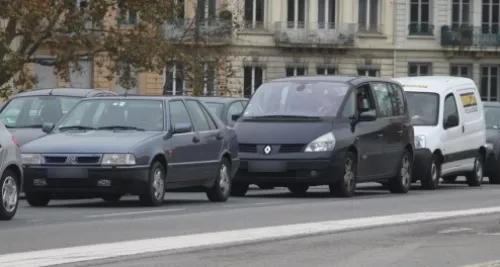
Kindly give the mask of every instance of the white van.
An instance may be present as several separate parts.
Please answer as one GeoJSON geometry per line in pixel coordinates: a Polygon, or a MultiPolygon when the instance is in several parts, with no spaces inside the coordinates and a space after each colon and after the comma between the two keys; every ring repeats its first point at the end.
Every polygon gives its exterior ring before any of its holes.
{"type": "Polygon", "coordinates": [[[428,189],[437,189],[440,178],[451,180],[455,177],[465,175],[469,186],[480,186],[482,182],[484,169],[484,162],[486,155],[486,133],[483,106],[477,87],[471,79],[458,77],[438,76],[422,76],[418,77],[411,77],[393,78],[402,84],[406,94],[408,106],[415,132],[415,155],[413,173],[414,181],[420,180],[423,188],[428,189]]]}

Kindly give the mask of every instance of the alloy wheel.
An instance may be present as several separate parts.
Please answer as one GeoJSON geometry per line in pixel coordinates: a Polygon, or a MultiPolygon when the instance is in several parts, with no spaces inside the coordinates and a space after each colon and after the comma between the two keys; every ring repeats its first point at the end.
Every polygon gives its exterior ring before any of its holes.
{"type": "Polygon", "coordinates": [[[5,210],[9,213],[14,211],[16,207],[18,200],[18,191],[16,182],[14,178],[10,176],[7,176],[3,183],[2,188],[2,203],[5,210]]]}

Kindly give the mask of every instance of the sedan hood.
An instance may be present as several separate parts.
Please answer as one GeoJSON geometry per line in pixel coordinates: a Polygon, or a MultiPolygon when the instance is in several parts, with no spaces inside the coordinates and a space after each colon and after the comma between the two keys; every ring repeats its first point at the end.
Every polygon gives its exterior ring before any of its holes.
{"type": "Polygon", "coordinates": [[[309,143],[318,137],[332,130],[332,122],[278,122],[274,121],[266,122],[244,122],[237,122],[234,128],[237,134],[239,143],[244,144],[307,144],[309,143]]]}
{"type": "Polygon", "coordinates": [[[13,136],[17,138],[18,139],[21,146],[25,144],[42,136],[46,135],[47,134],[43,132],[41,128],[9,128],[9,130],[13,136]]]}
{"type": "Polygon", "coordinates": [[[145,140],[162,134],[158,132],[123,131],[80,131],[78,132],[67,132],[48,134],[25,145],[20,149],[25,153],[128,153],[137,144],[145,140]]]}

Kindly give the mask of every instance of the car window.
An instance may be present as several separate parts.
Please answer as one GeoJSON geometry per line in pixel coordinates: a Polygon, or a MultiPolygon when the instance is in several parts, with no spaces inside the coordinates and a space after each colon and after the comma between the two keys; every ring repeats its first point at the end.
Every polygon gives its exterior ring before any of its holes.
{"type": "Polygon", "coordinates": [[[371,88],[369,84],[365,84],[356,88],[356,90],[357,112],[360,113],[373,110],[376,110],[375,102],[373,97],[371,88]]]}
{"type": "Polygon", "coordinates": [[[434,126],[438,124],[439,110],[439,96],[437,93],[423,92],[413,92],[407,91],[406,94],[409,112],[411,117],[412,124],[420,126],[434,126]]]}
{"type": "Polygon", "coordinates": [[[240,101],[231,103],[229,107],[228,106],[227,118],[227,122],[234,122],[232,119],[232,115],[240,115],[243,111],[244,107],[238,102],[240,101]]]}
{"type": "Polygon", "coordinates": [[[198,104],[202,110],[205,116],[206,117],[210,127],[210,129],[218,129],[217,125],[214,120],[214,119],[205,107],[205,106],[202,105],[201,102],[198,102],[198,104]]]}
{"type": "Polygon", "coordinates": [[[352,92],[346,102],[344,107],[342,111],[341,117],[346,118],[351,118],[355,117],[356,113],[356,97],[354,92],[352,92]]]}
{"type": "Polygon", "coordinates": [[[176,100],[174,101],[170,101],[169,103],[170,117],[170,123],[172,127],[177,124],[182,123],[187,123],[191,125],[193,125],[193,124],[190,117],[186,107],[182,100],[176,100]]]}
{"type": "Polygon", "coordinates": [[[405,105],[405,99],[403,89],[399,86],[395,84],[392,84],[393,91],[394,95],[393,102],[394,100],[393,106],[393,110],[396,116],[397,115],[405,115],[406,106],[405,105]]]}
{"type": "Polygon", "coordinates": [[[375,89],[376,98],[380,111],[381,117],[389,117],[394,116],[393,107],[393,105],[391,99],[391,90],[388,84],[384,83],[377,82],[372,84],[374,91],[375,89]]]}
{"type": "Polygon", "coordinates": [[[450,95],[447,95],[444,101],[443,120],[444,120],[443,123],[445,122],[447,118],[451,115],[454,115],[459,116],[455,98],[453,94],[448,94],[450,95]]]}
{"type": "Polygon", "coordinates": [[[223,119],[224,104],[215,102],[205,102],[205,104],[210,110],[212,112],[217,115],[220,119],[223,119]]]}
{"type": "Polygon", "coordinates": [[[194,125],[198,132],[199,131],[206,131],[210,130],[209,124],[201,108],[198,104],[197,101],[191,100],[187,100],[189,101],[186,101],[188,108],[192,116],[193,121],[194,125]]]}
{"type": "Polygon", "coordinates": [[[244,108],[247,104],[249,102],[247,101],[249,100],[242,100],[244,101],[240,101],[240,102],[244,108]]]}

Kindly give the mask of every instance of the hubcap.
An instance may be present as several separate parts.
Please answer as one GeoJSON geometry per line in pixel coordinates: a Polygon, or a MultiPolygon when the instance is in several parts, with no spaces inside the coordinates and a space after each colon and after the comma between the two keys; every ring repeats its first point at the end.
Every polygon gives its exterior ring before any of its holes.
{"type": "MultiPolygon", "coordinates": [[[[401,181],[404,186],[407,186],[410,182],[410,164],[409,160],[407,156],[404,156],[402,159],[402,164],[400,172],[401,180],[403,181],[401,181]]],[[[434,167],[436,166],[434,165],[433,165],[434,167]]]]}
{"type": "Polygon", "coordinates": [[[345,163],[344,182],[345,188],[349,190],[351,189],[354,183],[354,176],[353,163],[352,159],[348,158],[345,163]]]}
{"type": "Polygon", "coordinates": [[[481,181],[483,177],[483,172],[481,162],[480,163],[479,159],[476,159],[475,165],[476,167],[476,176],[479,181],[481,181]]]}
{"type": "Polygon", "coordinates": [[[220,170],[219,177],[220,175],[219,186],[221,191],[224,195],[228,192],[230,185],[230,179],[228,173],[228,167],[224,164],[222,164],[220,168],[220,170]]]}
{"type": "Polygon", "coordinates": [[[437,167],[435,163],[433,162],[432,161],[431,168],[431,175],[432,181],[436,181],[438,179],[437,175],[438,177],[437,167]]]}
{"type": "Polygon", "coordinates": [[[10,213],[11,212],[16,208],[17,203],[18,199],[18,195],[17,186],[15,181],[13,177],[8,176],[4,181],[3,185],[2,186],[2,203],[5,210],[10,213]]]}
{"type": "Polygon", "coordinates": [[[154,172],[153,179],[153,185],[154,195],[156,199],[160,200],[162,197],[164,193],[164,178],[162,170],[158,169],[157,168],[154,172]]]}

